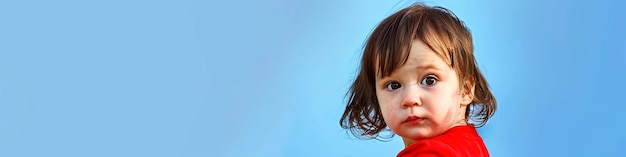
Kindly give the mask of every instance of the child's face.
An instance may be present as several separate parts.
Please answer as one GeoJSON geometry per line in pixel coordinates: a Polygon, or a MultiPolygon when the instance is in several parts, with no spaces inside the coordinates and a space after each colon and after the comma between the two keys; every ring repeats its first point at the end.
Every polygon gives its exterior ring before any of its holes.
{"type": "Polygon", "coordinates": [[[471,98],[466,94],[461,94],[459,83],[456,72],[438,56],[431,50],[426,47],[422,42],[417,41],[413,43],[406,63],[396,70],[389,76],[376,78],[376,93],[382,114],[385,121],[388,126],[393,132],[406,139],[417,140],[428,138],[441,134],[454,126],[466,124],[464,117],[467,104],[471,103],[471,98]]]}

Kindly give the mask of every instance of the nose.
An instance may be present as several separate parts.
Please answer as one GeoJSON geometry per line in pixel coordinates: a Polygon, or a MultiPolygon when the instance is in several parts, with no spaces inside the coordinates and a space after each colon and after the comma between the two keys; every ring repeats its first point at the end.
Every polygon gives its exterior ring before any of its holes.
{"type": "Polygon", "coordinates": [[[411,86],[407,87],[406,86],[403,94],[402,108],[407,108],[415,106],[421,106],[422,104],[419,93],[419,87],[411,86]]]}

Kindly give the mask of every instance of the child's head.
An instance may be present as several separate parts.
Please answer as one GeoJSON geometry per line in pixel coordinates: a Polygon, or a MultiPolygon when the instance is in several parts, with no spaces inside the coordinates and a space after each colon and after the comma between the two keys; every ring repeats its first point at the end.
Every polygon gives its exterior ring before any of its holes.
{"type": "Polygon", "coordinates": [[[489,89],[487,82],[477,67],[473,53],[473,47],[471,34],[461,21],[449,10],[439,7],[430,7],[420,4],[416,4],[395,13],[381,22],[375,29],[367,41],[362,58],[359,72],[349,92],[349,100],[345,111],[340,121],[342,127],[350,130],[357,135],[367,138],[374,138],[387,127],[397,134],[406,139],[417,140],[432,137],[440,134],[454,126],[467,124],[470,119],[476,122],[478,127],[483,126],[493,114],[496,108],[496,101],[489,89]]]}

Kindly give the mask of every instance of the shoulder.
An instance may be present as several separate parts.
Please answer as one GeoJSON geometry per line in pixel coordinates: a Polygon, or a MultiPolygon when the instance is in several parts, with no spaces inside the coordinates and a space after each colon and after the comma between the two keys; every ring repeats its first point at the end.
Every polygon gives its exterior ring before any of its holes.
{"type": "Polygon", "coordinates": [[[423,156],[428,157],[432,156],[433,157],[440,157],[457,156],[457,154],[453,148],[451,146],[444,143],[438,140],[424,140],[415,143],[406,148],[398,154],[398,157],[407,157],[418,156],[422,157],[423,156]]]}

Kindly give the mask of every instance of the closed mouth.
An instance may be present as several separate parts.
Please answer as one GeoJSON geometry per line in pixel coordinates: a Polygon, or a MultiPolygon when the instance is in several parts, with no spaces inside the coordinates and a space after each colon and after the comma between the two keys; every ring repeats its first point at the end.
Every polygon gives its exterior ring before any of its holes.
{"type": "Polygon", "coordinates": [[[403,122],[405,123],[416,124],[420,124],[424,122],[425,118],[423,118],[416,116],[410,116],[403,122]]]}

